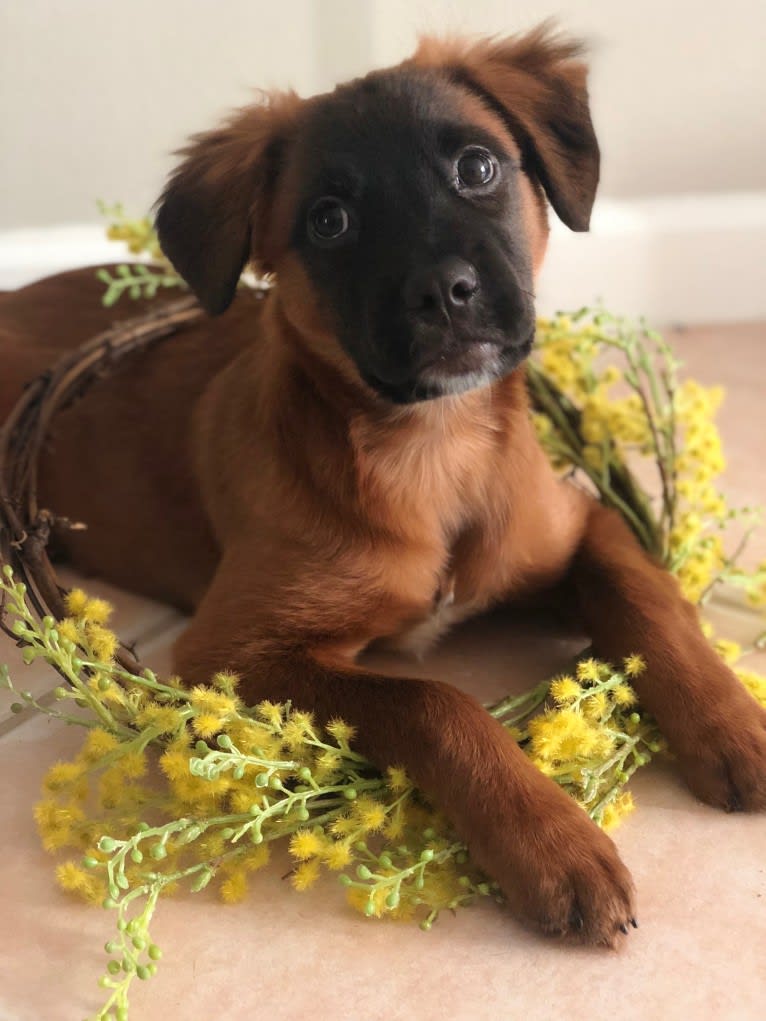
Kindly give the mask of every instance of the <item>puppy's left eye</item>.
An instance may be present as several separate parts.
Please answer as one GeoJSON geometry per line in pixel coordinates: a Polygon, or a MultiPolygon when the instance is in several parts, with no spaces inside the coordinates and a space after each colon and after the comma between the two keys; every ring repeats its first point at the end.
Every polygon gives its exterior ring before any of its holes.
{"type": "Polygon", "coordinates": [[[456,171],[459,182],[463,187],[474,189],[485,187],[493,181],[497,172],[497,164],[489,151],[479,147],[472,147],[463,151],[456,163],[456,171]]]}
{"type": "Polygon", "coordinates": [[[340,201],[331,197],[324,197],[315,202],[308,214],[308,230],[313,240],[321,242],[334,240],[341,237],[348,232],[350,221],[348,212],[340,201]]]}

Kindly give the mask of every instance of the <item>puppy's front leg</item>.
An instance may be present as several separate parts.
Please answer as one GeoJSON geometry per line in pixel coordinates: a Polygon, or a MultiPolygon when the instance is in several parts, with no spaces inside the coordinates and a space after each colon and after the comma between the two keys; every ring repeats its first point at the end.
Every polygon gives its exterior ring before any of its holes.
{"type": "Polygon", "coordinates": [[[292,702],[293,706],[312,711],[320,723],[339,716],[356,728],[355,747],[379,767],[403,765],[411,779],[439,805],[469,846],[473,861],[499,882],[514,912],[552,933],[572,933],[591,942],[612,945],[621,929],[624,933],[634,914],[632,881],[613,844],[559,788],[530,764],[508,732],[469,696],[442,682],[388,677],[365,671],[307,634],[299,642],[294,609],[288,632],[283,621],[259,619],[235,578],[221,573],[190,627],[176,647],[176,668],[187,681],[205,681],[215,669],[231,668],[242,676],[241,693],[249,704],[265,699],[292,702]]]}
{"type": "Polygon", "coordinates": [[[753,810],[766,808],[766,714],[712,649],[700,629],[696,609],[682,597],[677,581],[645,555],[625,523],[613,512],[594,503],[573,567],[572,578],[597,655],[619,665],[624,655],[640,653],[648,667],[634,682],[643,705],[655,716],[692,791],[703,800],[729,810],[753,810]]]}

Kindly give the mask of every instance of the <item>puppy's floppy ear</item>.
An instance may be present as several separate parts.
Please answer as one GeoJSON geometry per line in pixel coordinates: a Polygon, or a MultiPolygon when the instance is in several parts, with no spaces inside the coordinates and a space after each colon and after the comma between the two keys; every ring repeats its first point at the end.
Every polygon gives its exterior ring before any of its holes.
{"type": "Polygon", "coordinates": [[[172,174],[157,204],[156,227],[163,252],[190,287],[206,311],[213,316],[224,312],[233,299],[238,280],[246,263],[251,259],[259,271],[269,270],[267,247],[267,211],[279,171],[290,123],[300,101],[294,93],[269,95],[264,103],[239,110],[218,128],[192,137],[189,144],[178,153],[185,158],[172,174]]]}
{"type": "Polygon", "coordinates": [[[561,220],[574,231],[587,231],[599,177],[599,148],[590,117],[586,84],[587,66],[578,59],[584,49],[580,43],[556,37],[549,22],[526,34],[501,40],[484,40],[473,43],[457,40],[422,39],[412,61],[415,65],[440,68],[455,81],[480,96],[502,118],[521,147],[525,165],[540,181],[551,204],[561,220]]]}

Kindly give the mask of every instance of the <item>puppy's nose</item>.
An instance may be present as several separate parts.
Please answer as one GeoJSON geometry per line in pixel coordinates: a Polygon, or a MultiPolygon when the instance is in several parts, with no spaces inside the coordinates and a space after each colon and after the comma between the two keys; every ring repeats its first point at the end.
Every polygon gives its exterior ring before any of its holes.
{"type": "Polygon", "coordinates": [[[450,256],[435,265],[426,269],[415,270],[406,281],[404,289],[404,299],[407,310],[423,318],[439,317],[445,313],[449,315],[456,311],[469,305],[478,289],[478,279],[476,271],[472,264],[456,256],[450,256]]]}

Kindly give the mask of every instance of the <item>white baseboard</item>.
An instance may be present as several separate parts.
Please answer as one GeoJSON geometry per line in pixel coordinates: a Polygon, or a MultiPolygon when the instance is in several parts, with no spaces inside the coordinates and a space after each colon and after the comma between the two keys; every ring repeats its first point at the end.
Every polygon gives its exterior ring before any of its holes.
{"type": "Polygon", "coordinates": [[[570,309],[599,300],[613,312],[631,316],[643,315],[655,324],[728,322],[766,319],[766,192],[748,193],[712,193],[625,201],[601,200],[595,207],[590,234],[573,234],[557,222],[553,225],[548,254],[538,287],[538,303],[541,310],[570,309]]]}
{"type": "MultiPolygon", "coordinates": [[[[766,318],[766,192],[677,196],[623,201],[603,199],[595,207],[590,234],[573,234],[552,218],[552,233],[546,262],[538,287],[539,310],[549,313],[560,308],[570,309],[600,301],[613,312],[632,316],[642,315],[655,324],[746,321],[766,318]]],[[[14,288],[63,269],[102,262],[127,260],[123,246],[105,240],[102,224],[85,224],[0,232],[0,289],[14,288]]]]}

